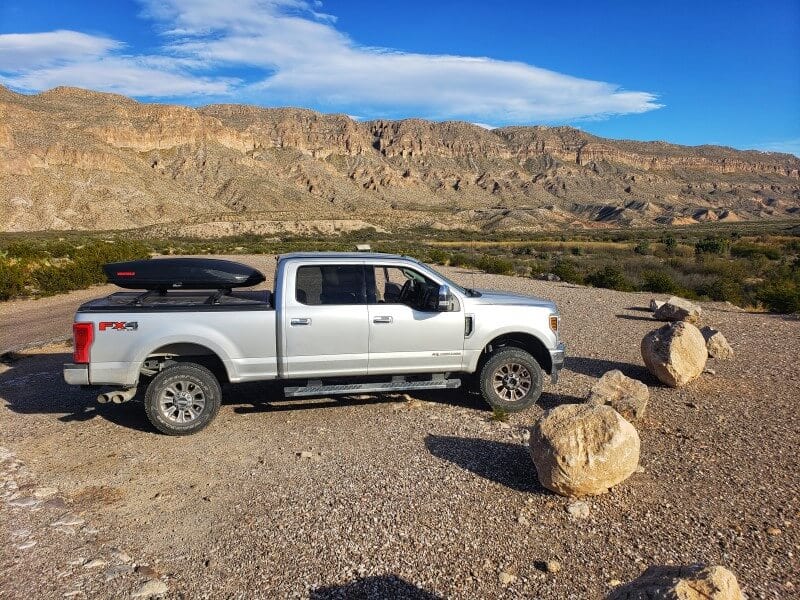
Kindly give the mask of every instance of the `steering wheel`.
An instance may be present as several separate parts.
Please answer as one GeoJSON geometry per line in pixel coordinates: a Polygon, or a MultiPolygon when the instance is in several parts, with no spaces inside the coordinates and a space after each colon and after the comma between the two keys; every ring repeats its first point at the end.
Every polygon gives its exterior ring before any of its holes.
{"type": "Polygon", "coordinates": [[[404,304],[409,298],[415,286],[415,281],[412,279],[407,279],[404,283],[401,289],[399,296],[399,301],[404,304]]]}

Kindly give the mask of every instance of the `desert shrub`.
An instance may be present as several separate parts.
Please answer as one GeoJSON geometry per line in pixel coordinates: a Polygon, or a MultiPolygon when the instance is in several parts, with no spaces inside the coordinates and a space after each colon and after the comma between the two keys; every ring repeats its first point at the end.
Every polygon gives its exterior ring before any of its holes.
{"type": "Polygon", "coordinates": [[[784,313],[795,313],[800,312],[800,285],[797,280],[787,279],[782,279],[766,283],[756,294],[756,298],[769,310],[773,312],[784,313]]]}
{"type": "Polygon", "coordinates": [[[472,262],[470,258],[467,254],[461,253],[453,253],[450,258],[450,265],[458,267],[466,267],[471,266],[472,262]]]}
{"type": "Polygon", "coordinates": [[[647,291],[655,293],[676,294],[680,292],[680,286],[672,277],[669,273],[659,270],[648,270],[643,273],[640,288],[643,291],[647,291]]]}
{"type": "Polygon", "coordinates": [[[634,253],[642,255],[646,255],[651,253],[649,240],[640,240],[634,248],[634,253]]]}
{"type": "Polygon", "coordinates": [[[695,243],[695,254],[699,255],[706,254],[723,255],[727,253],[729,246],[729,242],[726,238],[718,237],[708,237],[695,243]]]}
{"type": "Polygon", "coordinates": [[[13,242],[8,245],[5,250],[8,257],[24,260],[28,260],[44,258],[48,255],[47,254],[42,247],[33,243],[25,241],[18,242],[13,242]]]}
{"type": "Polygon", "coordinates": [[[442,265],[447,263],[450,257],[447,253],[439,249],[433,249],[428,252],[428,262],[442,265]]]}
{"type": "Polygon", "coordinates": [[[584,280],[583,276],[574,261],[567,259],[563,259],[556,262],[553,267],[552,272],[562,280],[571,283],[582,284],[584,280]]]}
{"type": "Polygon", "coordinates": [[[26,269],[21,265],[17,263],[4,260],[0,260],[0,301],[8,300],[25,294],[28,281],[28,275],[26,269]]]}
{"type": "Polygon", "coordinates": [[[483,255],[476,261],[475,266],[480,269],[488,273],[499,274],[513,274],[514,270],[514,263],[510,260],[495,256],[483,255]]]}
{"type": "Polygon", "coordinates": [[[739,305],[743,304],[743,291],[740,282],[729,277],[724,276],[720,277],[716,277],[705,283],[698,285],[694,290],[699,296],[708,298],[715,301],[727,301],[739,305]]]}
{"type": "Polygon", "coordinates": [[[779,248],[763,245],[744,242],[739,242],[730,248],[730,255],[739,258],[753,259],[759,257],[764,257],[771,260],[779,260],[781,257],[781,252],[779,248]]]}
{"type": "Polygon", "coordinates": [[[592,272],[586,278],[586,282],[594,287],[611,289],[623,291],[632,291],[634,287],[622,270],[615,266],[610,265],[592,272]]]}
{"type": "Polygon", "coordinates": [[[678,244],[677,240],[674,235],[670,234],[666,234],[662,239],[662,243],[664,244],[666,252],[670,254],[674,253],[677,248],[678,244]]]}

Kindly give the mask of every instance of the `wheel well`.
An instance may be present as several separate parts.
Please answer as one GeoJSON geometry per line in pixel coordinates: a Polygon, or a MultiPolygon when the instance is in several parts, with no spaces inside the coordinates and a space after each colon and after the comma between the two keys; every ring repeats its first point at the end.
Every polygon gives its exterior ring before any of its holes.
{"type": "Polygon", "coordinates": [[[520,332],[516,332],[499,336],[487,344],[482,353],[480,358],[478,371],[480,371],[480,367],[497,348],[502,347],[516,347],[526,351],[535,358],[545,373],[551,373],[552,367],[552,359],[549,351],[542,341],[533,335],[520,332]]]}
{"type": "Polygon", "coordinates": [[[174,343],[157,348],[148,355],[142,367],[142,373],[146,375],[154,375],[171,362],[189,362],[199,364],[206,367],[213,373],[220,383],[229,382],[227,370],[223,362],[215,352],[204,346],[192,343],[174,343]]]}

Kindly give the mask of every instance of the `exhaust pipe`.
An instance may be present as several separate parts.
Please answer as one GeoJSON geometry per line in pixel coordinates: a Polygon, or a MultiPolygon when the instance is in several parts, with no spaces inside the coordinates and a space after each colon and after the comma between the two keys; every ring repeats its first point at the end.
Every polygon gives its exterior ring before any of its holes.
{"type": "Polygon", "coordinates": [[[101,404],[113,403],[116,404],[121,404],[130,400],[136,395],[137,387],[112,391],[98,395],[97,402],[101,404]]]}

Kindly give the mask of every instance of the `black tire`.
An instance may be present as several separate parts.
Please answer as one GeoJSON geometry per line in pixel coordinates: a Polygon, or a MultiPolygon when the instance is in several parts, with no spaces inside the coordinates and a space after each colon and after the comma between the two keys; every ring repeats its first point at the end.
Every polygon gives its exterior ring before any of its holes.
{"type": "Polygon", "coordinates": [[[479,375],[481,393],[484,399],[492,408],[504,411],[509,413],[522,411],[535,405],[542,393],[543,377],[542,370],[535,358],[526,351],[513,347],[503,347],[494,352],[483,365],[479,375]]]}
{"type": "Polygon", "coordinates": [[[217,416],[221,402],[221,390],[218,380],[209,369],[194,363],[178,363],[163,370],[151,380],[147,388],[144,401],[147,417],[156,429],[168,435],[188,435],[202,430],[217,416]]]}

